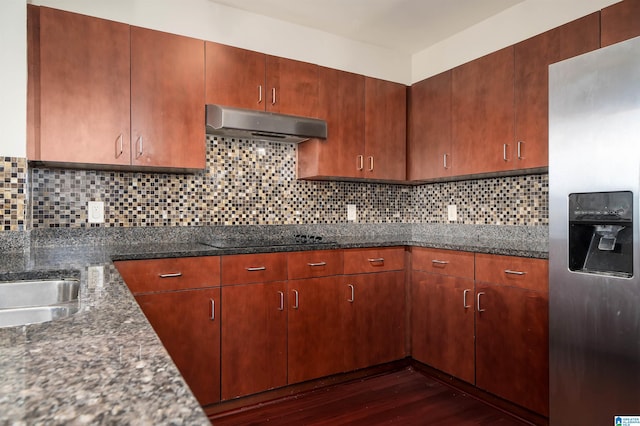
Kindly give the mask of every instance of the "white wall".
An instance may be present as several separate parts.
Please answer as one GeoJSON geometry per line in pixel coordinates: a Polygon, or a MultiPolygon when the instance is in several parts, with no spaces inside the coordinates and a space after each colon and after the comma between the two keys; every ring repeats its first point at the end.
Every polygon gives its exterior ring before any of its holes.
{"type": "Polygon", "coordinates": [[[26,157],[26,93],[27,71],[26,38],[26,13],[25,0],[2,0],[0,7],[0,127],[0,156],[26,157]]]}
{"type": "Polygon", "coordinates": [[[512,7],[413,56],[411,83],[416,82],[518,42],[599,10],[621,0],[527,0],[512,7]]]}

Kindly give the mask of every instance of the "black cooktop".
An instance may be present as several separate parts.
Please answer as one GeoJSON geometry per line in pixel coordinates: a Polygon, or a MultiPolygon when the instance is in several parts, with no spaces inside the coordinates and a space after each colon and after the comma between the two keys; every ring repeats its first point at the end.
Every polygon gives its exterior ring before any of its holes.
{"type": "Polygon", "coordinates": [[[292,236],[284,236],[262,237],[259,238],[251,237],[244,238],[240,237],[228,238],[216,238],[201,243],[216,248],[245,248],[262,247],[281,246],[304,245],[332,244],[336,242],[320,236],[299,234],[292,236]]]}

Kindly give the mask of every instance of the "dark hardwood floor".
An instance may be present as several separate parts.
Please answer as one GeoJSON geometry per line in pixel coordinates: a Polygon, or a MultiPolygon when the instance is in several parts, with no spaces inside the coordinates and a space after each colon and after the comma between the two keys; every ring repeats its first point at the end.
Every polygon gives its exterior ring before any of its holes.
{"type": "Polygon", "coordinates": [[[345,383],[335,385],[229,412],[212,415],[211,420],[215,426],[250,425],[380,425],[387,424],[418,425],[529,425],[493,407],[407,367],[407,368],[345,383]]]}

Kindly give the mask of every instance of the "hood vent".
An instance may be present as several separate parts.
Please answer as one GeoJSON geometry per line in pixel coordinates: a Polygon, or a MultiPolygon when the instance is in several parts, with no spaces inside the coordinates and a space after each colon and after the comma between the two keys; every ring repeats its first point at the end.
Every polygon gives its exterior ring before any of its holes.
{"type": "Polygon", "coordinates": [[[312,138],[327,139],[327,125],[325,121],[319,119],[250,110],[217,105],[206,105],[206,134],[240,138],[299,143],[312,138]]]}

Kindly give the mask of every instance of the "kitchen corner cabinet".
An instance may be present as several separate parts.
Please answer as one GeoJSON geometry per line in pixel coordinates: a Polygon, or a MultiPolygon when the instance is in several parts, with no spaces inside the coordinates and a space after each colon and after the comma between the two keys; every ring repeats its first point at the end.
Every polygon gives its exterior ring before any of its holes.
{"type": "Polygon", "coordinates": [[[297,61],[206,41],[206,104],[218,104],[242,108],[310,117],[318,117],[318,65],[297,61]]]}
{"type": "Polygon", "coordinates": [[[205,405],[220,402],[220,290],[219,286],[220,268],[220,257],[187,257],[187,258],[120,261],[114,263],[150,323],[200,404],[205,405]]]}
{"type": "Polygon", "coordinates": [[[359,180],[366,179],[382,181],[404,181],[406,173],[406,86],[399,84],[332,69],[319,67],[319,117],[325,119],[328,125],[328,136],[326,140],[311,140],[298,145],[298,178],[305,179],[340,178],[359,180]]]}
{"type": "Polygon", "coordinates": [[[405,311],[404,247],[389,247],[388,248],[350,249],[344,251],[344,276],[341,294],[345,330],[345,359],[347,371],[363,368],[405,358],[405,311]]]}
{"type": "Polygon", "coordinates": [[[221,339],[221,395],[223,401],[287,385],[287,345],[286,256],[279,253],[223,256],[221,264],[222,272],[222,332],[221,339]]]}
{"type": "Polygon", "coordinates": [[[550,64],[597,49],[599,45],[600,19],[598,13],[594,13],[531,38],[515,45],[515,151],[511,156],[514,167],[520,169],[548,167],[548,68],[550,64]]]}
{"type": "Polygon", "coordinates": [[[452,177],[451,112],[451,79],[452,71],[449,70],[414,84],[409,90],[407,157],[407,180],[416,181],[452,177]]]}
{"type": "Polygon", "coordinates": [[[548,385],[548,264],[547,260],[480,254],[476,255],[476,386],[543,415],[548,416],[548,385]]]}
{"type": "Polygon", "coordinates": [[[29,159],[80,167],[93,166],[103,168],[124,167],[129,168],[150,167],[164,169],[204,169],[205,155],[204,118],[204,41],[129,26],[106,20],[48,8],[29,6],[29,28],[34,34],[29,34],[29,136],[28,145],[29,159]]]}
{"type": "Polygon", "coordinates": [[[412,357],[417,360],[469,383],[475,384],[475,348],[474,257],[474,253],[415,247],[412,251],[411,291],[412,357]]]}
{"type": "Polygon", "coordinates": [[[636,37],[640,36],[640,0],[624,0],[605,8],[601,12],[601,47],[603,47],[636,37]]]}
{"type": "Polygon", "coordinates": [[[513,168],[514,142],[514,113],[513,109],[514,89],[514,47],[510,46],[452,69],[452,143],[454,171],[455,175],[470,175],[504,171],[513,168]]]}

